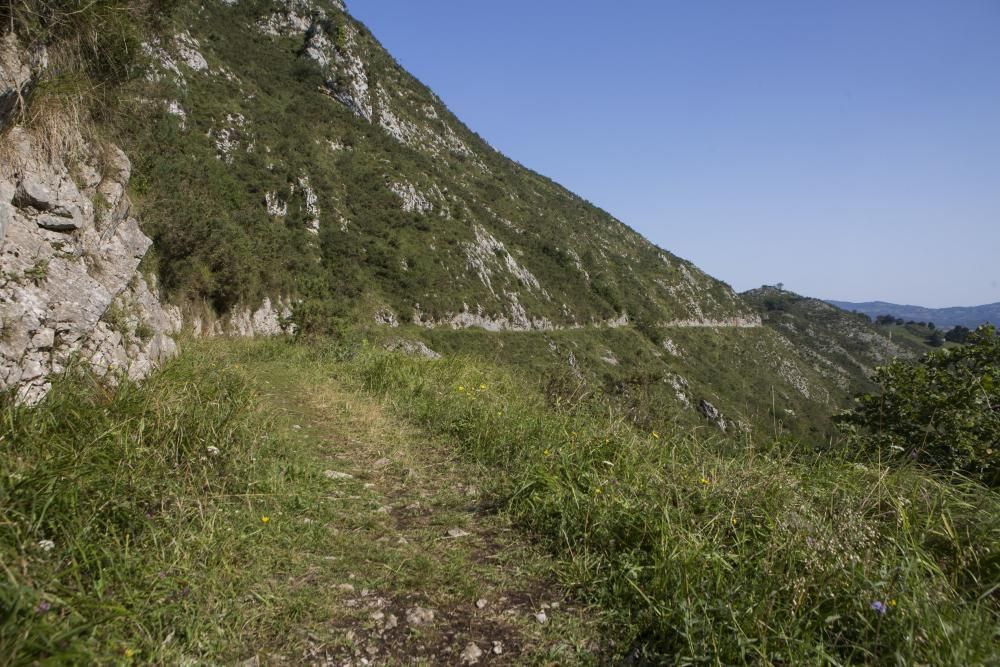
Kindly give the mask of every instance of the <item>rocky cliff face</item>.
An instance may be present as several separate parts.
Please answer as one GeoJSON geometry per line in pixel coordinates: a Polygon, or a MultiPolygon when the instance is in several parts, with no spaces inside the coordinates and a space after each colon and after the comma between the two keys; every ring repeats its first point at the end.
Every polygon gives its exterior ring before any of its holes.
{"type": "Polygon", "coordinates": [[[45,63],[44,54],[27,54],[9,34],[0,43],[0,100],[4,111],[0,139],[0,389],[16,390],[18,399],[32,404],[43,398],[50,386],[50,378],[78,358],[90,364],[98,374],[140,378],[177,350],[171,335],[181,327],[177,309],[165,309],[138,268],[152,241],[141,232],[126,193],[132,164],[118,147],[85,141],[80,127],[68,119],[38,132],[14,123],[20,101],[45,63]]]}

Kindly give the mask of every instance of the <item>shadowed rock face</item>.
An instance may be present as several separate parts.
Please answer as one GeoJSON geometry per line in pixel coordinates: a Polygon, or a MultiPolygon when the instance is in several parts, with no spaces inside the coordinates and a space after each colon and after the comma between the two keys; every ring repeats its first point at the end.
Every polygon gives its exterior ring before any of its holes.
{"type": "MultiPolygon", "coordinates": [[[[75,356],[87,360],[100,375],[123,373],[136,380],[177,351],[171,334],[180,327],[179,313],[164,309],[137,268],[152,243],[131,215],[126,190],[132,168],[126,156],[114,146],[98,147],[87,143],[71,124],[54,145],[50,135],[44,144],[30,130],[14,125],[0,137],[3,160],[0,170],[0,389],[16,389],[18,399],[32,404],[44,397],[50,386],[50,375],[63,371],[75,356]]],[[[35,75],[29,58],[8,35],[0,45],[0,64],[4,64],[1,95],[17,94],[35,75]]]]}

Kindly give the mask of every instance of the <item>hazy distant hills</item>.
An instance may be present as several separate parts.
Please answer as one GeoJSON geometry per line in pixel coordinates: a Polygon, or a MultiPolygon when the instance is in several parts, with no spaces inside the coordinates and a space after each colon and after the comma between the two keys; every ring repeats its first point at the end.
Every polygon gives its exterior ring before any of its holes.
{"type": "Polygon", "coordinates": [[[874,317],[881,315],[891,315],[908,321],[925,322],[933,322],[939,327],[948,328],[961,325],[971,329],[986,323],[1000,324],[1000,303],[966,307],[928,308],[919,306],[895,304],[879,301],[858,303],[830,300],[826,302],[848,311],[856,311],[874,317]]]}

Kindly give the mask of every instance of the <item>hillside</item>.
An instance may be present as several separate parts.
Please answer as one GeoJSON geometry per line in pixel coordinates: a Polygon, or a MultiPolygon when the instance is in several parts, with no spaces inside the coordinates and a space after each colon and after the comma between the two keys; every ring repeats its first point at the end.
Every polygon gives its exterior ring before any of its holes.
{"type": "Polygon", "coordinates": [[[322,329],[344,320],[417,323],[425,327],[481,327],[489,329],[538,330],[646,322],[651,326],[672,323],[752,323],[747,310],[729,288],[680,258],[653,246],[635,232],[565,189],[498,154],[450,113],[442,102],[398,65],[369,32],[334,1],[298,0],[282,3],[257,1],[180,6],[171,24],[144,45],[148,73],[128,91],[131,107],[117,130],[128,154],[135,156],[137,205],[154,240],[164,289],[171,301],[183,306],[209,304],[220,316],[269,296],[293,299],[296,319],[307,329],[322,329]]]}
{"type": "Polygon", "coordinates": [[[420,341],[440,352],[471,352],[536,372],[555,394],[600,393],[650,429],[666,423],[708,426],[734,435],[782,429],[829,438],[828,416],[844,396],[788,340],[761,325],[759,316],[726,285],[665,250],[562,187],[499,154],[451,114],[439,98],[402,69],[367,30],[337,2],[256,0],[236,3],[180,4],[147,31],[132,78],[122,86],[117,111],[100,119],[100,128],[131,156],[133,208],[154,245],[143,266],[191,332],[270,333],[286,327],[310,334],[366,330],[373,339],[420,341]]]}
{"type": "Polygon", "coordinates": [[[914,337],[888,336],[881,327],[874,326],[866,316],[848,312],[821,300],[803,296],[771,286],[765,286],[740,294],[746,301],[756,307],[765,325],[774,329],[793,342],[796,348],[813,362],[815,369],[843,391],[852,394],[872,390],[871,375],[875,368],[894,358],[912,358],[931,350],[914,337]]]}
{"type": "Polygon", "coordinates": [[[863,318],[812,299],[767,288],[740,295],[568,191],[492,150],[392,59],[339,0],[24,0],[0,5],[0,444],[0,664],[233,665],[993,665],[1000,632],[1000,495],[983,480],[996,481],[1000,342],[983,332],[918,364],[890,363],[883,395],[863,397],[838,432],[831,421],[876,364],[920,349],[872,328],[863,318]]]}
{"type": "Polygon", "coordinates": [[[932,322],[939,328],[946,329],[956,326],[963,326],[973,330],[982,324],[991,323],[995,324],[1000,323],[1000,303],[995,303],[977,306],[963,307],[929,308],[919,306],[903,305],[879,301],[858,303],[828,300],[827,302],[846,311],[856,311],[874,318],[880,315],[891,315],[906,321],[923,322],[932,322]]]}

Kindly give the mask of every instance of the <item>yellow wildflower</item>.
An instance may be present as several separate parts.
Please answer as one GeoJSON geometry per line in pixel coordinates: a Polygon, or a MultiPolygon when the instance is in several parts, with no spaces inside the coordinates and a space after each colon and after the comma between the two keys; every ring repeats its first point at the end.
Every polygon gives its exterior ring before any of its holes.
{"type": "Polygon", "coordinates": [[[131,658],[135,656],[135,650],[131,648],[127,648],[126,650],[125,648],[124,654],[126,658],[131,658]]]}
{"type": "Polygon", "coordinates": [[[262,516],[261,518],[261,522],[265,524],[269,523],[270,519],[270,517],[268,516],[262,516]]]}
{"type": "Polygon", "coordinates": [[[595,490],[596,495],[597,494],[599,494],[603,493],[603,492],[602,488],[598,487],[595,490]]]}
{"type": "Polygon", "coordinates": [[[704,485],[708,485],[710,484],[710,480],[707,480],[709,479],[703,477],[700,481],[700,484],[704,485]]]}
{"type": "Polygon", "coordinates": [[[479,388],[481,389],[479,390],[485,390],[487,389],[487,385],[485,384],[481,384],[479,388]]]}
{"type": "Polygon", "coordinates": [[[459,385],[457,389],[458,392],[464,392],[465,390],[464,386],[460,385],[459,385]]]}
{"type": "Polygon", "coordinates": [[[551,451],[548,449],[546,449],[543,451],[543,455],[547,457],[551,455],[551,451]]]}
{"type": "Polygon", "coordinates": [[[659,439],[660,437],[659,433],[654,431],[651,434],[654,439],[659,439]]]}
{"type": "Polygon", "coordinates": [[[891,607],[895,607],[897,606],[897,602],[895,599],[891,599],[888,601],[888,605],[891,607]]]}

